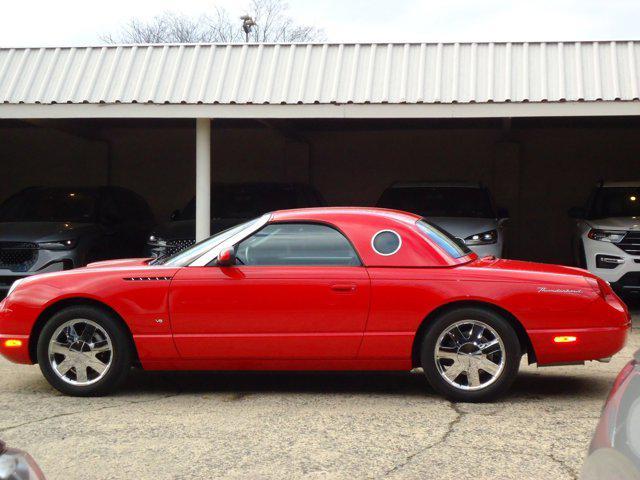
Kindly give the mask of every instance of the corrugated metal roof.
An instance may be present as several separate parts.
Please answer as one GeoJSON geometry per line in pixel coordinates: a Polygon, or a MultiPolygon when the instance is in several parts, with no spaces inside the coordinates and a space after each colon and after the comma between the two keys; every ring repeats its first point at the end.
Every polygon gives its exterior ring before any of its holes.
{"type": "Polygon", "coordinates": [[[274,104],[455,103],[634,100],[639,98],[638,71],[640,60],[639,41],[611,42],[380,44],[313,44],[155,45],[64,48],[0,49],[0,103],[18,104],[85,103],[221,104],[274,104]]]}

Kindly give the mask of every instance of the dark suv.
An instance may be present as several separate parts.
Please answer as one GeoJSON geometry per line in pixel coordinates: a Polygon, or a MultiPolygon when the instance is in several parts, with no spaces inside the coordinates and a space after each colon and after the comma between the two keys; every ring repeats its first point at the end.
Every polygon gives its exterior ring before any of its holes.
{"type": "MultiPolygon", "coordinates": [[[[324,201],[319,193],[312,186],[304,184],[255,182],[257,183],[214,184],[212,189],[211,210],[211,234],[219,232],[242,222],[272,211],[285,209],[324,206],[324,201]]],[[[161,257],[179,252],[195,243],[195,197],[181,210],[176,210],[171,217],[172,221],[156,227],[148,239],[147,248],[147,257],[161,257]]]]}
{"type": "Polygon", "coordinates": [[[105,186],[101,187],[36,187],[26,189],[12,196],[0,205],[0,296],[4,295],[15,280],[29,275],[64,270],[85,265],[92,261],[115,258],[139,256],[143,253],[146,236],[154,223],[153,215],[147,203],[137,194],[121,187],[105,186]]]}

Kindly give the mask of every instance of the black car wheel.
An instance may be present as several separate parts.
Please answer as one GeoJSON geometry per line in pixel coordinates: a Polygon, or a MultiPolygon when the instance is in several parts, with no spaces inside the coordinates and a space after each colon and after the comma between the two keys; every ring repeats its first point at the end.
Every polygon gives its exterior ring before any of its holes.
{"type": "Polygon", "coordinates": [[[97,396],[107,394],[119,386],[125,379],[130,369],[132,358],[132,349],[128,334],[113,315],[99,308],[88,306],[73,306],[64,309],[53,315],[45,325],[39,337],[37,347],[37,359],[43,375],[53,387],[65,394],[75,396],[97,396]]]}
{"type": "Polygon", "coordinates": [[[521,349],[517,335],[510,323],[500,315],[488,309],[473,307],[466,307],[446,312],[434,320],[423,340],[421,352],[421,363],[428,381],[436,391],[455,401],[474,402],[492,401],[507,391],[513,382],[517,374],[521,357],[521,349]]]}

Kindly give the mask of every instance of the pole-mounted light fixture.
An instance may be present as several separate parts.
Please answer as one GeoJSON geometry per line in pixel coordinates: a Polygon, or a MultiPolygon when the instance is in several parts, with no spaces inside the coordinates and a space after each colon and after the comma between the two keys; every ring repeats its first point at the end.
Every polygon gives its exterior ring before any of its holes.
{"type": "Polygon", "coordinates": [[[239,18],[243,21],[243,23],[242,28],[245,33],[246,42],[248,43],[249,41],[249,35],[252,29],[256,24],[252,17],[247,14],[246,14],[239,18]]]}

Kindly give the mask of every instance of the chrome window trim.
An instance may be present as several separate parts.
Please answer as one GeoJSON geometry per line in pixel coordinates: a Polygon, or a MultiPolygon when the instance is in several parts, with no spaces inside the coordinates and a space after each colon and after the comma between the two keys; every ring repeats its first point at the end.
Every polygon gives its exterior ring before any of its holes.
{"type": "Polygon", "coordinates": [[[395,254],[399,251],[402,246],[402,238],[396,231],[389,229],[384,229],[375,233],[372,237],[370,242],[372,248],[376,254],[383,256],[391,256],[395,254]],[[399,242],[397,248],[393,252],[387,253],[383,253],[377,250],[374,244],[376,237],[382,233],[386,233],[388,232],[394,234],[398,239],[399,242]]]}
{"type": "Polygon", "coordinates": [[[268,224],[272,217],[271,212],[262,216],[257,222],[224,241],[214,246],[208,251],[187,265],[187,267],[200,267],[209,265],[218,255],[223,249],[233,246],[261,229],[268,224]]]}

